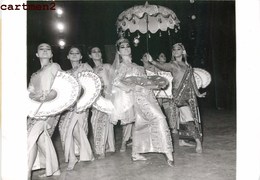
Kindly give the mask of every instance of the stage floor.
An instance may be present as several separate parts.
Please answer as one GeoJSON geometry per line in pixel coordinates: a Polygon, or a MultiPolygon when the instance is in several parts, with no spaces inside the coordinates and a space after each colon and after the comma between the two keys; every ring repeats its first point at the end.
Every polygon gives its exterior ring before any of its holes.
{"type": "Polygon", "coordinates": [[[33,172],[33,180],[87,180],[169,180],[207,180],[232,180],[236,179],[236,113],[231,111],[201,108],[201,118],[203,122],[204,136],[203,145],[204,149],[202,154],[197,154],[194,147],[175,147],[175,167],[171,167],[167,165],[164,154],[157,154],[153,153],[144,155],[149,160],[138,162],[132,162],[131,157],[131,146],[127,148],[127,151],[123,153],[119,151],[121,139],[121,126],[115,126],[116,140],[116,145],[117,151],[114,153],[108,153],[105,159],[97,160],[90,162],[81,162],[77,163],[73,171],[66,171],[67,163],[64,162],[63,152],[61,146],[60,138],[57,130],[53,137],[55,147],[58,153],[61,171],[62,172],[60,176],[54,176],[46,178],[38,178],[38,175],[44,173],[44,170],[36,171],[33,172]]]}

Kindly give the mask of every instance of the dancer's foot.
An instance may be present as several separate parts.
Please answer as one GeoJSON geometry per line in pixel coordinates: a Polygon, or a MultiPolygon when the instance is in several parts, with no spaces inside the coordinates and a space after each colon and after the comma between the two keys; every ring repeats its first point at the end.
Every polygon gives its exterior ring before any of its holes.
{"type": "MultiPolygon", "coordinates": [[[[61,171],[59,170],[57,171],[51,175],[55,176],[59,176],[61,173],[59,172],[61,171]]],[[[48,176],[44,173],[45,174],[38,175],[39,178],[50,177],[48,176]]]]}
{"type": "Polygon", "coordinates": [[[38,175],[39,178],[43,178],[48,176],[44,173],[45,174],[38,175]]]}
{"type": "Polygon", "coordinates": [[[167,162],[169,166],[174,167],[175,165],[174,166],[174,161],[172,160],[167,159],[167,162]]]}
{"type": "Polygon", "coordinates": [[[131,142],[126,144],[128,145],[126,146],[132,146],[133,143],[131,142]]]}
{"type": "Polygon", "coordinates": [[[115,147],[112,146],[111,148],[110,145],[106,144],[105,152],[106,152],[110,153],[115,152],[115,147]]]}
{"type": "Polygon", "coordinates": [[[199,139],[195,139],[196,143],[196,149],[195,149],[197,153],[202,153],[202,145],[200,140],[199,139]]]}
{"type": "Polygon", "coordinates": [[[67,171],[70,171],[74,169],[74,167],[78,161],[78,159],[74,159],[74,160],[69,161],[68,168],[67,166],[67,171]]]}
{"type": "Polygon", "coordinates": [[[126,145],[128,146],[132,146],[133,143],[131,138],[127,143],[126,145]]]}
{"type": "Polygon", "coordinates": [[[106,150],[106,153],[114,153],[116,151],[114,150],[106,150]]]}
{"type": "Polygon", "coordinates": [[[179,140],[179,146],[183,146],[194,147],[196,145],[189,143],[188,143],[183,140],[179,140]]]}
{"type": "Polygon", "coordinates": [[[174,166],[174,156],[172,152],[169,152],[165,154],[166,156],[168,165],[172,167],[174,166]]]}
{"type": "Polygon", "coordinates": [[[52,175],[55,176],[59,176],[61,174],[60,170],[58,170],[52,175]]]}
{"type": "Polygon", "coordinates": [[[103,152],[102,154],[98,154],[97,160],[98,159],[104,159],[105,158],[105,154],[103,152]]]}
{"type": "Polygon", "coordinates": [[[126,150],[126,142],[123,142],[120,149],[120,152],[125,152],[126,150]]]}
{"type": "Polygon", "coordinates": [[[138,153],[132,155],[132,160],[135,161],[143,161],[148,160],[146,158],[138,153]]]}

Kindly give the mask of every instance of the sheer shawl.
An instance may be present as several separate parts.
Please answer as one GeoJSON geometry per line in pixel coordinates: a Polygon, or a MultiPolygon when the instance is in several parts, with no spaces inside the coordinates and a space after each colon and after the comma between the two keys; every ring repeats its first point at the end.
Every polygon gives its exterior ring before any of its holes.
{"type": "Polygon", "coordinates": [[[114,111],[109,115],[111,116],[110,121],[111,123],[116,124],[117,121],[116,116],[116,111],[117,113],[116,109],[117,105],[116,106],[115,101],[116,89],[113,84],[114,82],[114,80],[116,76],[118,68],[119,68],[120,60],[119,54],[116,52],[114,61],[112,65],[112,69],[109,79],[109,84],[107,88],[107,92],[108,96],[107,98],[111,101],[114,106],[114,111]]]}
{"type": "Polygon", "coordinates": [[[116,76],[117,71],[119,67],[120,62],[120,58],[118,53],[116,53],[115,56],[114,63],[113,61],[112,67],[112,71],[110,72],[109,81],[110,82],[107,88],[107,93],[108,91],[109,97],[107,97],[111,100],[112,100],[113,88],[113,83],[116,76]]]}
{"type": "Polygon", "coordinates": [[[121,76],[127,72],[122,66],[120,57],[118,53],[116,53],[114,61],[112,65],[113,71],[113,72],[110,77],[110,84],[108,88],[108,92],[110,95],[109,99],[110,99],[114,106],[114,110],[111,114],[111,123],[116,124],[117,124],[118,120],[121,120],[121,124],[126,124],[132,122],[133,120],[132,116],[133,116],[132,108],[133,106],[132,93],[123,91],[120,87],[117,86],[119,80],[120,81],[121,80],[121,76]]]}

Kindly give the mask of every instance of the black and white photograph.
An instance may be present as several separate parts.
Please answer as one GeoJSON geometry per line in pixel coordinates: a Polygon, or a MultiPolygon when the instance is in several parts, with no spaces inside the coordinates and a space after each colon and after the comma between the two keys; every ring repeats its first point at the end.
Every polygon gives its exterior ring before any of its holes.
{"type": "MultiPolygon", "coordinates": [[[[22,89],[22,99],[17,101],[22,104],[16,114],[22,111],[25,116],[19,117],[22,140],[17,144],[12,140],[11,131],[5,128],[12,126],[11,120],[5,124],[6,120],[2,120],[2,146],[13,150],[2,149],[3,162],[9,161],[6,155],[18,150],[23,164],[20,179],[35,180],[76,180],[80,179],[101,180],[148,180],[152,179],[199,180],[203,179],[216,180],[232,180],[244,178],[242,171],[248,171],[242,167],[252,166],[251,172],[256,171],[259,165],[247,164],[253,156],[249,153],[258,151],[258,134],[255,121],[258,117],[250,117],[257,112],[257,105],[248,104],[248,99],[260,92],[254,86],[255,81],[240,70],[258,74],[250,62],[253,57],[249,57],[243,62],[252,66],[241,66],[242,57],[238,62],[238,50],[243,51],[238,40],[237,1],[198,0],[121,1],[26,1],[13,4],[13,10],[7,1],[2,2],[1,11],[8,14],[22,12],[25,24],[20,26],[13,25],[16,31],[24,31],[21,61],[16,66],[23,65],[21,75],[13,71],[11,91],[3,90],[2,96],[9,93],[15,99],[17,93],[12,93],[14,89],[22,89]],[[239,106],[238,102],[255,112],[250,115],[246,108],[239,106]],[[243,81],[245,89],[239,89],[243,81]],[[17,76],[23,80],[18,82],[17,76]],[[240,101],[241,96],[246,102],[240,101]],[[241,117],[242,121],[237,120],[241,117]]],[[[18,174],[10,174],[13,161],[7,164],[2,163],[3,179],[19,179],[18,174]]],[[[2,61],[3,66],[2,85],[9,81],[4,78],[8,70],[4,68],[4,55],[2,61]]],[[[2,114],[11,113],[7,106],[4,102],[2,114]]],[[[247,24],[243,18],[240,22],[249,29],[247,24]]],[[[254,175],[257,180],[260,176],[260,170],[254,175]]],[[[7,30],[2,29],[2,41],[7,30]]],[[[16,55],[14,49],[8,53],[16,55]]],[[[16,43],[14,34],[12,44],[16,43]]],[[[7,52],[3,47],[3,55],[7,52]]],[[[248,34],[254,30],[250,29],[248,34]]]]}

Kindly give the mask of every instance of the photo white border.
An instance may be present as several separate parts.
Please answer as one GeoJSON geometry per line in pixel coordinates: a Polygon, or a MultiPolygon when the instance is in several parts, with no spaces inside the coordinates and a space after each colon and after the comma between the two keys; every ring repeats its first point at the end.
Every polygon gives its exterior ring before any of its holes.
{"type": "MultiPolygon", "coordinates": [[[[26,96],[27,92],[26,75],[27,53],[26,46],[26,11],[25,10],[1,11],[2,21],[2,63],[1,71],[2,75],[2,92],[1,96],[2,104],[2,126],[1,124],[2,131],[2,135],[1,174],[2,180],[20,180],[27,179],[27,143],[26,113],[27,109],[26,96]]],[[[26,3],[26,1],[16,0],[5,0],[0,3],[3,4],[19,4],[26,3]]]]}
{"type": "Polygon", "coordinates": [[[237,180],[258,180],[260,176],[260,129],[259,125],[260,121],[260,104],[259,106],[260,98],[260,69],[259,65],[260,57],[260,1],[256,0],[247,1],[241,0],[236,0],[236,21],[237,43],[237,180]]]}

